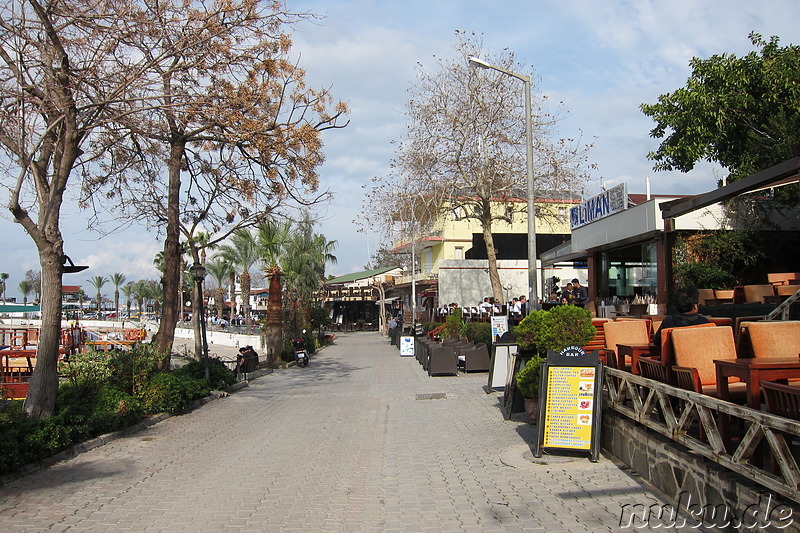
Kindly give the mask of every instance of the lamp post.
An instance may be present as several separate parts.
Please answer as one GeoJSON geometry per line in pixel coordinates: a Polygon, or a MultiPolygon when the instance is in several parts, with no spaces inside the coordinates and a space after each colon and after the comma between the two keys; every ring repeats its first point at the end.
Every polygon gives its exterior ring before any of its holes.
{"type": "Polygon", "coordinates": [[[470,65],[481,68],[494,70],[523,81],[524,85],[525,99],[526,154],[527,180],[528,255],[529,267],[528,266],[529,289],[530,293],[529,304],[530,310],[538,307],[536,254],[536,240],[535,217],[536,211],[534,199],[533,152],[533,143],[531,109],[531,83],[530,76],[513,72],[497,66],[492,65],[476,57],[471,56],[467,59],[470,65]]]}
{"type": "Polygon", "coordinates": [[[208,358],[208,349],[203,297],[203,290],[202,286],[206,273],[206,269],[201,263],[195,262],[190,268],[190,272],[196,283],[198,299],[197,300],[197,317],[200,322],[201,330],[201,350],[202,354],[195,354],[203,357],[204,367],[204,371],[206,382],[210,382],[210,378],[208,358]]]}

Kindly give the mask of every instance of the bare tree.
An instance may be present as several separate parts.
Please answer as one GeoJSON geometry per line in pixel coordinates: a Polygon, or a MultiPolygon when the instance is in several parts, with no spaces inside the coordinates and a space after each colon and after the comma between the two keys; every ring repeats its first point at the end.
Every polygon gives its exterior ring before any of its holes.
{"type": "Polygon", "coordinates": [[[67,262],[60,222],[64,195],[75,167],[92,162],[97,155],[91,140],[96,130],[108,122],[118,103],[125,101],[141,80],[140,73],[147,69],[150,58],[128,54],[123,42],[138,31],[130,18],[134,7],[126,0],[109,0],[102,4],[58,0],[42,5],[38,0],[5,3],[0,9],[0,30],[3,40],[0,56],[3,68],[0,72],[0,147],[4,152],[3,164],[8,166],[4,180],[10,193],[9,209],[15,221],[21,224],[37,247],[42,275],[42,321],[37,360],[24,410],[34,417],[48,416],[53,413],[57,388],[57,360],[60,337],[62,273],[67,262]],[[126,62],[114,63],[112,57],[126,57],[126,62]]]}
{"type": "Polygon", "coordinates": [[[164,232],[164,310],[155,342],[167,352],[172,344],[178,311],[176,306],[180,273],[181,239],[194,262],[199,262],[204,248],[219,243],[234,232],[260,222],[290,200],[307,205],[328,197],[326,192],[318,192],[317,167],[323,162],[321,131],[342,126],[336,122],[346,111],[346,105],[334,101],[329,92],[306,87],[303,70],[287,59],[292,41],[282,28],[309,15],[285,12],[282,2],[239,0],[206,6],[206,10],[187,10],[182,3],[145,5],[146,38],[128,43],[146,57],[170,57],[169,65],[161,63],[149,74],[161,87],[148,89],[163,95],[158,105],[130,115],[130,119],[117,121],[118,128],[103,138],[107,156],[102,171],[85,182],[85,201],[90,203],[98,186],[104,189],[106,198],[115,198],[129,220],[142,219],[164,232]]]}
{"type": "MultiPolygon", "coordinates": [[[[488,257],[490,282],[495,300],[503,301],[503,291],[498,274],[492,227],[496,221],[509,221],[525,212],[526,184],[526,151],[523,84],[496,71],[477,70],[468,66],[468,56],[479,56],[504,69],[518,72],[526,70],[509,50],[493,57],[484,51],[480,38],[459,33],[455,60],[437,59],[437,70],[429,71],[419,66],[417,84],[411,88],[406,111],[407,131],[397,147],[392,174],[385,179],[377,179],[369,197],[372,213],[376,204],[389,215],[382,224],[385,233],[398,230],[410,241],[445,215],[477,220],[481,224],[488,257]]],[[[587,176],[585,147],[569,139],[553,140],[552,132],[558,117],[546,113],[543,95],[534,89],[533,123],[534,131],[535,191],[538,197],[555,194],[561,197],[582,193],[587,176]]],[[[537,219],[557,216],[545,208],[537,213],[537,219]]]]}

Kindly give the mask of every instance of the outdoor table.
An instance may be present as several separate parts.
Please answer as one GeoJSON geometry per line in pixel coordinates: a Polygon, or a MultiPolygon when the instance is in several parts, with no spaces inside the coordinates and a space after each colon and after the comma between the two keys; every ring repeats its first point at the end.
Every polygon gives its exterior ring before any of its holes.
{"type": "Polygon", "coordinates": [[[717,389],[719,398],[729,402],[729,394],[728,377],[737,377],[747,384],[747,402],[749,407],[759,410],[761,405],[760,394],[760,382],[791,378],[800,378],[800,357],[782,358],[747,358],[715,360],[717,389]]]}
{"type": "Polygon", "coordinates": [[[638,361],[639,356],[649,356],[655,348],[655,344],[639,344],[635,345],[621,344],[617,344],[618,369],[625,369],[626,357],[630,357],[631,363],[631,373],[639,376],[638,361]]]}

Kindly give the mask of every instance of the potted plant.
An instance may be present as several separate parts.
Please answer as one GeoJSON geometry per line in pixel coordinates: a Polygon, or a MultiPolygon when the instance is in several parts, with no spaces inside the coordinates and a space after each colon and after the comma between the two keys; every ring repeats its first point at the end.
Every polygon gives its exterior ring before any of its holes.
{"type": "Polygon", "coordinates": [[[538,423],[539,401],[539,389],[542,365],[546,359],[538,356],[533,356],[528,361],[525,366],[516,373],[515,377],[518,389],[523,396],[525,404],[525,409],[532,423],[538,423]]]}

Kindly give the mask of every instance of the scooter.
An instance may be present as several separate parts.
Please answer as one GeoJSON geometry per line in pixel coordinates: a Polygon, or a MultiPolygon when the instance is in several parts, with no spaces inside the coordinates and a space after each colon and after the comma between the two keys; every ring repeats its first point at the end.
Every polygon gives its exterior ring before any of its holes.
{"type": "MultiPolygon", "coordinates": [[[[309,358],[306,347],[304,338],[300,337],[292,340],[293,345],[295,353],[295,360],[298,367],[304,367],[308,366],[309,362],[309,358]]],[[[302,331],[305,333],[305,330],[302,331]]]]}

